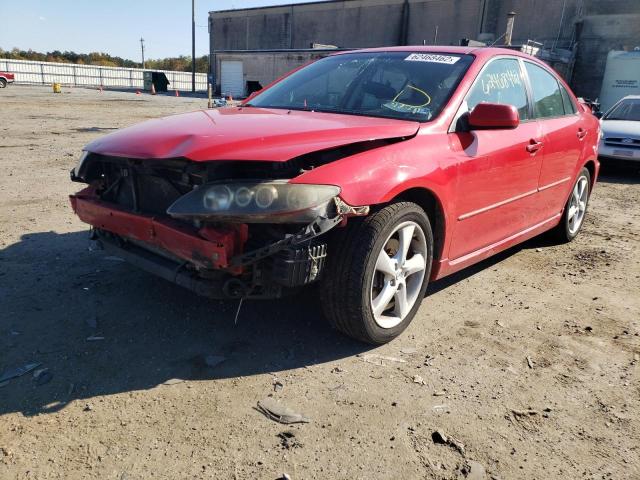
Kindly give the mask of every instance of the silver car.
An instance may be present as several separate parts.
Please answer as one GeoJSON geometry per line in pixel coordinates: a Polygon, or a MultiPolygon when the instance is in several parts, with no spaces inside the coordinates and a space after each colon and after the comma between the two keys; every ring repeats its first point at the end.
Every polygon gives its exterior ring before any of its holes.
{"type": "Polygon", "coordinates": [[[599,147],[599,156],[604,159],[609,158],[615,159],[640,161],[640,96],[636,95],[631,95],[623,98],[619,101],[605,113],[601,120],[602,135],[599,147]]]}

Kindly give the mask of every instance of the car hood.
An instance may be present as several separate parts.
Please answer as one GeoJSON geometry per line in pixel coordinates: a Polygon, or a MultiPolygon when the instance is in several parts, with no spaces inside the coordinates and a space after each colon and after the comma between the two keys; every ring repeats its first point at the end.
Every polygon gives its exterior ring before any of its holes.
{"type": "Polygon", "coordinates": [[[603,120],[601,125],[604,136],[631,137],[640,138],[640,122],[636,121],[612,120],[603,120]]]}
{"type": "Polygon", "coordinates": [[[413,136],[417,133],[420,123],[411,121],[304,111],[295,111],[243,107],[196,111],[147,121],[109,134],[89,144],[85,149],[90,152],[110,156],[146,159],[185,158],[195,161],[228,160],[284,161],[312,152],[360,142],[413,136]]]}

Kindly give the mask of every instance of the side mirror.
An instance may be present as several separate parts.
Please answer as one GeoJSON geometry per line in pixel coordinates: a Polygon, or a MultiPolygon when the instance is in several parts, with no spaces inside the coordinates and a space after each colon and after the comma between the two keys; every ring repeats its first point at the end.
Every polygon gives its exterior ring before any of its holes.
{"type": "Polygon", "coordinates": [[[487,103],[480,103],[473,108],[469,115],[468,119],[469,125],[472,130],[477,129],[514,129],[518,127],[520,122],[518,110],[513,106],[501,104],[487,103]]]}

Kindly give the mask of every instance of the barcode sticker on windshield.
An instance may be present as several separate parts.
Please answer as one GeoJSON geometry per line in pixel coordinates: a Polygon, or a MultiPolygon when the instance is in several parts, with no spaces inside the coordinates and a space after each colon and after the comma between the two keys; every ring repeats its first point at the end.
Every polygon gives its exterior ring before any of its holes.
{"type": "Polygon", "coordinates": [[[444,55],[431,54],[413,53],[406,58],[405,61],[409,61],[428,62],[433,63],[454,64],[461,58],[459,57],[444,55]]]}

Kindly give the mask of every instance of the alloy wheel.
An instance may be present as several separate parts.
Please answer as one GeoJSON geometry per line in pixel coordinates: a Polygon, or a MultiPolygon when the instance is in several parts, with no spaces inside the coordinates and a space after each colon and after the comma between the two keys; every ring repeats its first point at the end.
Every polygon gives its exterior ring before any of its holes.
{"type": "Polygon", "coordinates": [[[388,329],[396,326],[404,320],[412,309],[418,299],[424,279],[426,270],[426,261],[428,254],[425,236],[421,226],[411,220],[398,225],[387,239],[377,257],[371,288],[371,305],[374,318],[377,324],[382,328],[388,329]]]}
{"type": "Polygon", "coordinates": [[[568,221],[568,227],[570,235],[575,235],[580,228],[584,219],[586,211],[588,198],[588,179],[582,175],[575,184],[569,204],[569,209],[567,217],[568,221]]]}

